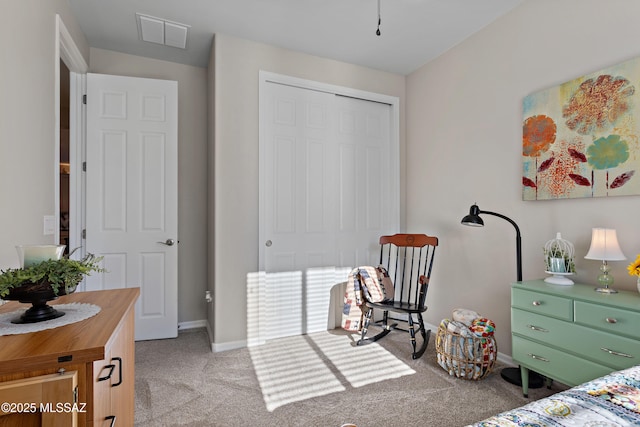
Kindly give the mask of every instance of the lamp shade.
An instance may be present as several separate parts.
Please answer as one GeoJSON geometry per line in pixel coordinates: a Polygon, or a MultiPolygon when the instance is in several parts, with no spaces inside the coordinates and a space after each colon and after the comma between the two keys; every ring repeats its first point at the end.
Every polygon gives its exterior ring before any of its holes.
{"type": "Polygon", "coordinates": [[[615,261],[626,260],[625,256],[622,252],[617,239],[616,229],[594,228],[592,230],[592,238],[590,247],[585,259],[589,259],[607,261],[615,261]]]}
{"type": "Polygon", "coordinates": [[[470,213],[462,219],[461,224],[469,226],[473,226],[480,227],[484,226],[484,223],[482,219],[479,215],[480,211],[477,205],[475,204],[470,207],[470,213]]]}

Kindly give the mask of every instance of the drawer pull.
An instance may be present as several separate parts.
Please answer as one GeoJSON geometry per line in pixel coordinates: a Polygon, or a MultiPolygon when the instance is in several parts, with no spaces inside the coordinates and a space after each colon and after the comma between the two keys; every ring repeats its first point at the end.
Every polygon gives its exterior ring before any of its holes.
{"type": "Polygon", "coordinates": [[[119,378],[117,382],[111,385],[114,387],[121,385],[123,380],[122,375],[123,375],[122,362],[122,358],[120,357],[113,357],[111,361],[116,360],[120,363],[118,365],[119,369],[118,370],[119,374],[119,378]]]}
{"type": "Polygon", "coordinates": [[[539,301],[533,301],[532,304],[534,306],[540,306],[542,303],[539,301]]]}
{"type": "Polygon", "coordinates": [[[534,354],[529,353],[528,355],[533,359],[538,360],[545,362],[549,362],[549,360],[541,356],[538,356],[534,354]]]}
{"type": "Polygon", "coordinates": [[[532,330],[536,331],[545,332],[549,332],[549,331],[543,328],[533,325],[525,325],[532,330]]]}
{"type": "Polygon", "coordinates": [[[617,319],[608,317],[604,319],[607,321],[605,322],[612,324],[613,324],[617,323],[617,319]]]}
{"type": "Polygon", "coordinates": [[[99,377],[97,381],[99,381],[97,382],[109,380],[112,377],[114,370],[116,366],[114,364],[110,364],[103,367],[103,370],[106,369],[108,369],[109,370],[106,376],[99,377]]]}
{"type": "Polygon", "coordinates": [[[601,348],[601,350],[613,355],[629,358],[635,358],[633,357],[635,356],[624,353],[618,352],[605,348],[601,348]]]}

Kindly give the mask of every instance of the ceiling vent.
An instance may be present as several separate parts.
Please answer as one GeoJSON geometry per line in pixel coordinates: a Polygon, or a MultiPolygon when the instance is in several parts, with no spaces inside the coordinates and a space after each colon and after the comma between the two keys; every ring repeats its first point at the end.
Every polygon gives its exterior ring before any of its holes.
{"type": "Polygon", "coordinates": [[[190,26],[183,24],[166,20],[164,19],[136,13],[138,32],[140,40],[183,49],[186,49],[188,30],[190,26]]]}

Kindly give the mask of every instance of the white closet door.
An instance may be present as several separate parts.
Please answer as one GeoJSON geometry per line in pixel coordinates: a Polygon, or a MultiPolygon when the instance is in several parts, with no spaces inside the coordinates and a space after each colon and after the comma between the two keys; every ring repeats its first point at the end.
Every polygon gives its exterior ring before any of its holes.
{"type": "MultiPolygon", "coordinates": [[[[260,227],[261,263],[264,268],[264,279],[257,285],[263,289],[249,290],[248,294],[259,298],[255,325],[249,323],[248,328],[259,328],[259,341],[326,330],[335,316],[329,310],[332,288],[346,280],[348,271],[357,264],[369,264],[377,262],[371,251],[376,251],[378,236],[398,230],[398,216],[388,214],[395,209],[381,208],[379,201],[386,196],[392,203],[400,197],[390,192],[397,188],[398,178],[390,176],[396,169],[397,156],[387,156],[391,150],[391,107],[386,104],[338,96],[332,93],[267,82],[261,93],[260,227]]],[[[249,330],[249,335],[256,338],[256,332],[249,330]]]]}
{"type": "Polygon", "coordinates": [[[336,142],[338,153],[337,157],[339,182],[335,190],[339,195],[336,213],[338,226],[334,234],[334,248],[338,255],[337,265],[343,266],[373,265],[379,262],[379,249],[378,240],[381,235],[399,232],[397,212],[399,205],[399,192],[397,186],[398,169],[394,160],[391,133],[391,106],[387,104],[342,96],[336,96],[335,113],[337,119],[336,142]]]}

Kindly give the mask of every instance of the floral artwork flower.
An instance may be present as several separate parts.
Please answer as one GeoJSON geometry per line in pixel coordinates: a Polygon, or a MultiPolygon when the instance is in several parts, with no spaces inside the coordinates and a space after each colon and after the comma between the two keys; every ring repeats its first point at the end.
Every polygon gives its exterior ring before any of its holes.
{"type": "Polygon", "coordinates": [[[621,116],[629,111],[629,97],[633,95],[635,90],[628,80],[620,76],[615,77],[605,74],[584,81],[563,108],[563,116],[566,120],[567,127],[583,135],[589,134],[606,129],[613,125],[621,116]]]}
{"type": "Polygon", "coordinates": [[[531,157],[539,156],[541,152],[547,151],[549,147],[556,139],[556,124],[550,117],[543,115],[536,115],[526,119],[523,125],[523,155],[531,157]]]}
{"type": "Polygon", "coordinates": [[[629,264],[627,268],[628,270],[629,275],[633,276],[637,276],[640,277],[640,254],[638,254],[635,261],[629,264]]]}
{"type": "Polygon", "coordinates": [[[619,135],[611,135],[605,138],[600,138],[594,141],[593,145],[588,147],[587,152],[588,163],[595,169],[601,170],[606,169],[613,168],[626,161],[629,157],[629,148],[627,142],[621,139],[619,135]]]}

